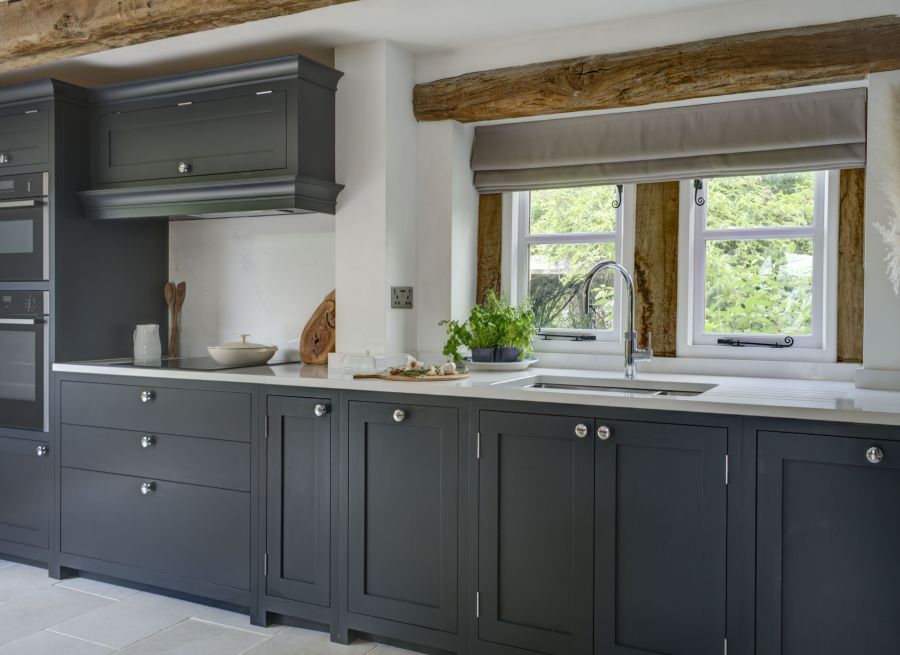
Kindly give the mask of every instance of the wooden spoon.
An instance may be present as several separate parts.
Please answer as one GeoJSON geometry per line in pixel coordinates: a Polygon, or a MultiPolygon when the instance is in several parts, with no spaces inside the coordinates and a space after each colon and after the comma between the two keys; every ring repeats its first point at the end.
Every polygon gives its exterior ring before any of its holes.
{"type": "Polygon", "coordinates": [[[170,281],[165,284],[164,291],[165,300],[169,311],[170,327],[168,346],[168,356],[174,356],[175,344],[175,321],[176,317],[175,312],[176,288],[174,283],[170,281]]]}
{"type": "Polygon", "coordinates": [[[176,286],[175,307],[175,317],[173,325],[173,338],[176,345],[176,352],[177,350],[177,328],[180,317],[181,311],[186,295],[186,282],[182,281],[176,286]]]}

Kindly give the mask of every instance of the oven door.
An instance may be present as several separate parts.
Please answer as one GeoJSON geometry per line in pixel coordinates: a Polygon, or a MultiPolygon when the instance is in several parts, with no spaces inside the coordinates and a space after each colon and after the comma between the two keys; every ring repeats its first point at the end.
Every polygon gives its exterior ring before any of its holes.
{"type": "Polygon", "coordinates": [[[44,319],[22,319],[0,318],[0,426],[44,431],[48,430],[48,388],[47,381],[48,341],[49,329],[44,319]]]}
{"type": "Polygon", "coordinates": [[[0,200],[0,281],[34,281],[49,280],[49,259],[48,236],[49,208],[43,199],[0,200]]]}

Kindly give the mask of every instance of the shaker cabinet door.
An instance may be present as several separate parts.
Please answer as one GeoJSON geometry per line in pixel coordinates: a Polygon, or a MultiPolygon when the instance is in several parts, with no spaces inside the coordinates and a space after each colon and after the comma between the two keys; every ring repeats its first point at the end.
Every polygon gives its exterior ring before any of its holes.
{"type": "Polygon", "coordinates": [[[279,396],[268,396],[269,435],[266,440],[267,458],[267,533],[268,571],[265,589],[269,595],[323,606],[330,605],[331,541],[330,537],[331,485],[331,408],[328,400],[279,396]]]}
{"type": "Polygon", "coordinates": [[[900,444],[891,441],[769,432],[758,432],[757,515],[757,652],[769,655],[895,655],[900,649],[900,466],[900,444]]]}
{"type": "Polygon", "coordinates": [[[459,413],[456,408],[397,403],[350,401],[349,406],[349,573],[347,606],[350,612],[451,633],[458,630],[459,448],[459,413]]]}
{"type": "Polygon", "coordinates": [[[726,464],[727,432],[725,428],[597,419],[598,435],[594,437],[596,448],[596,652],[612,655],[721,655],[726,637],[726,464]]]}
{"type": "Polygon", "coordinates": [[[544,653],[556,655],[578,655],[591,652],[592,635],[593,545],[593,422],[589,419],[490,411],[480,412],[480,449],[477,511],[478,521],[477,571],[479,602],[476,647],[478,653],[544,653]]]}
{"type": "Polygon", "coordinates": [[[22,439],[0,437],[0,540],[47,549],[50,516],[51,466],[46,443],[22,439]]]}

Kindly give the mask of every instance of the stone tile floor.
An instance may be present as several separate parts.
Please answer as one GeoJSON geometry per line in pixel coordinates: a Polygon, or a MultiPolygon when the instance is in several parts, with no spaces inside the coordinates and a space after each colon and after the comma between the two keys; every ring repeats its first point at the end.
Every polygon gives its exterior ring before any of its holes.
{"type": "Polygon", "coordinates": [[[48,576],[46,569],[0,560],[0,655],[105,655],[111,653],[135,655],[403,655],[412,653],[393,647],[360,641],[346,646],[331,643],[327,633],[282,626],[259,627],[250,625],[248,616],[151,593],[83,578],[55,581],[48,576]]]}

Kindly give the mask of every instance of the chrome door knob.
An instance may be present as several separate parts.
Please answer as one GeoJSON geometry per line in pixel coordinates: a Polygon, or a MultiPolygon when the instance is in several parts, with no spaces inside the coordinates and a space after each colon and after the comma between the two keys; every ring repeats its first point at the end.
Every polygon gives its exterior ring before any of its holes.
{"type": "Polygon", "coordinates": [[[314,413],[316,417],[321,417],[328,413],[328,409],[327,405],[323,404],[316,404],[314,409],[314,413]]]}
{"type": "Polygon", "coordinates": [[[179,174],[187,174],[192,172],[192,165],[186,162],[182,161],[177,163],[177,170],[179,174]]]}
{"type": "Polygon", "coordinates": [[[604,441],[609,440],[611,436],[611,430],[608,426],[602,425],[597,428],[597,434],[598,438],[604,441]]]}
{"type": "Polygon", "coordinates": [[[578,424],[575,428],[574,432],[578,438],[582,438],[586,437],[588,433],[588,429],[586,425],[582,424],[578,424]]]}
{"type": "Polygon", "coordinates": [[[151,435],[148,435],[141,437],[140,442],[141,447],[146,449],[153,445],[155,441],[154,437],[151,435]]]}
{"type": "Polygon", "coordinates": [[[406,416],[406,412],[401,409],[396,409],[393,413],[393,420],[399,423],[405,420],[406,416]]]}
{"type": "Polygon", "coordinates": [[[39,457],[46,457],[49,453],[49,448],[45,445],[38,445],[36,448],[36,455],[39,457]]]}
{"type": "Polygon", "coordinates": [[[5,164],[10,163],[11,159],[9,155],[5,153],[0,153],[0,164],[5,164]]]}
{"type": "Polygon", "coordinates": [[[156,486],[155,482],[146,482],[141,485],[140,490],[141,494],[146,496],[152,494],[155,490],[156,486]]]}
{"type": "Polygon", "coordinates": [[[154,399],[154,392],[149,390],[145,390],[140,392],[140,401],[143,403],[148,403],[154,399]]]}
{"type": "Polygon", "coordinates": [[[866,458],[869,463],[874,464],[878,464],[882,462],[884,458],[884,454],[882,449],[876,446],[872,446],[866,450],[866,458]]]}

